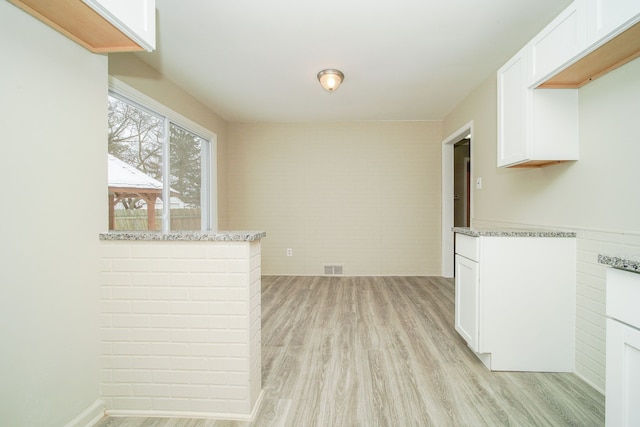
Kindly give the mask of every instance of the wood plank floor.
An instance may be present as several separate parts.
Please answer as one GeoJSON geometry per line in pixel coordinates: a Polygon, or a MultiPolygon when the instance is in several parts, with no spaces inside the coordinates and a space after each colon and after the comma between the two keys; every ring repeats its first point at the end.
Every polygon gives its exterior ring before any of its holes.
{"type": "Polygon", "coordinates": [[[107,417],[97,423],[101,427],[344,426],[604,426],[604,397],[573,374],[500,372],[490,372],[476,358],[454,330],[454,288],[452,280],[435,277],[297,277],[267,276],[262,279],[262,352],[264,401],[253,423],[210,420],[107,417]]]}

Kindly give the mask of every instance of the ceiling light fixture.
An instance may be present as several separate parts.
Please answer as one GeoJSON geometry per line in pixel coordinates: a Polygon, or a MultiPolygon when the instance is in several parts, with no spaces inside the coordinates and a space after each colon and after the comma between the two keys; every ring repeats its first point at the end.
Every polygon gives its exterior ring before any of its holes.
{"type": "Polygon", "coordinates": [[[344,79],[344,75],[341,71],[334,69],[324,69],[317,74],[317,77],[322,87],[327,91],[332,92],[336,90],[340,85],[344,79]]]}

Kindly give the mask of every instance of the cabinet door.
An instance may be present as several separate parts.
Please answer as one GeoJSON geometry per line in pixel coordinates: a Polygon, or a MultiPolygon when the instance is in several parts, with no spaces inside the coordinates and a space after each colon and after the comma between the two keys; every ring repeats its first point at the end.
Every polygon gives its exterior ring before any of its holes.
{"type": "Polygon", "coordinates": [[[616,30],[626,27],[630,23],[637,20],[640,13],[640,1],[636,0],[586,0],[587,18],[587,40],[589,45],[596,44],[612,35],[616,33],[616,30]]]}
{"type": "Polygon", "coordinates": [[[470,260],[459,255],[455,255],[455,329],[465,340],[472,349],[477,351],[479,342],[479,274],[478,263],[470,260]]]}
{"type": "Polygon", "coordinates": [[[148,51],[154,50],[156,42],[155,25],[155,0],[82,0],[86,4],[134,41],[148,51]]]}
{"type": "Polygon", "coordinates": [[[581,52],[586,46],[586,14],[584,8],[579,6],[584,0],[576,0],[536,36],[531,41],[532,84],[536,85],[554,71],[558,70],[581,52]]]}
{"type": "Polygon", "coordinates": [[[607,426],[640,426],[640,382],[640,331],[627,325],[612,319],[607,319],[606,364],[606,409],[605,414],[607,426]]]}
{"type": "Polygon", "coordinates": [[[497,103],[498,111],[497,160],[498,166],[506,166],[527,160],[530,156],[527,134],[528,71],[528,61],[527,54],[529,47],[525,47],[502,67],[497,74],[497,103]]]}

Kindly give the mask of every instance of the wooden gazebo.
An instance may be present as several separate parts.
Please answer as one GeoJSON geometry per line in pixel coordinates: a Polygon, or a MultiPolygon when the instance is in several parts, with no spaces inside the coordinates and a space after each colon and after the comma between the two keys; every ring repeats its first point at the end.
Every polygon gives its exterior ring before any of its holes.
{"type": "MultiPolygon", "coordinates": [[[[162,183],[132,166],[110,154],[108,156],[108,181],[109,203],[109,230],[115,230],[115,206],[123,199],[129,197],[139,197],[145,201],[147,206],[147,226],[149,231],[155,231],[156,224],[155,217],[155,206],[157,198],[162,198],[162,183]]],[[[172,195],[178,193],[172,190],[172,195]]]]}

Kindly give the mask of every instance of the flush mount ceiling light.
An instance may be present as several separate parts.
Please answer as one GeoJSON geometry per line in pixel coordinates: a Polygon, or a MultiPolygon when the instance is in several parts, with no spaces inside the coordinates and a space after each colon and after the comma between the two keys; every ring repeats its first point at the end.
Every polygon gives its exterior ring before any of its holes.
{"type": "Polygon", "coordinates": [[[317,77],[320,82],[321,86],[327,91],[332,92],[336,90],[340,85],[344,79],[344,75],[341,71],[334,69],[326,69],[321,71],[317,75],[317,77]]]}

